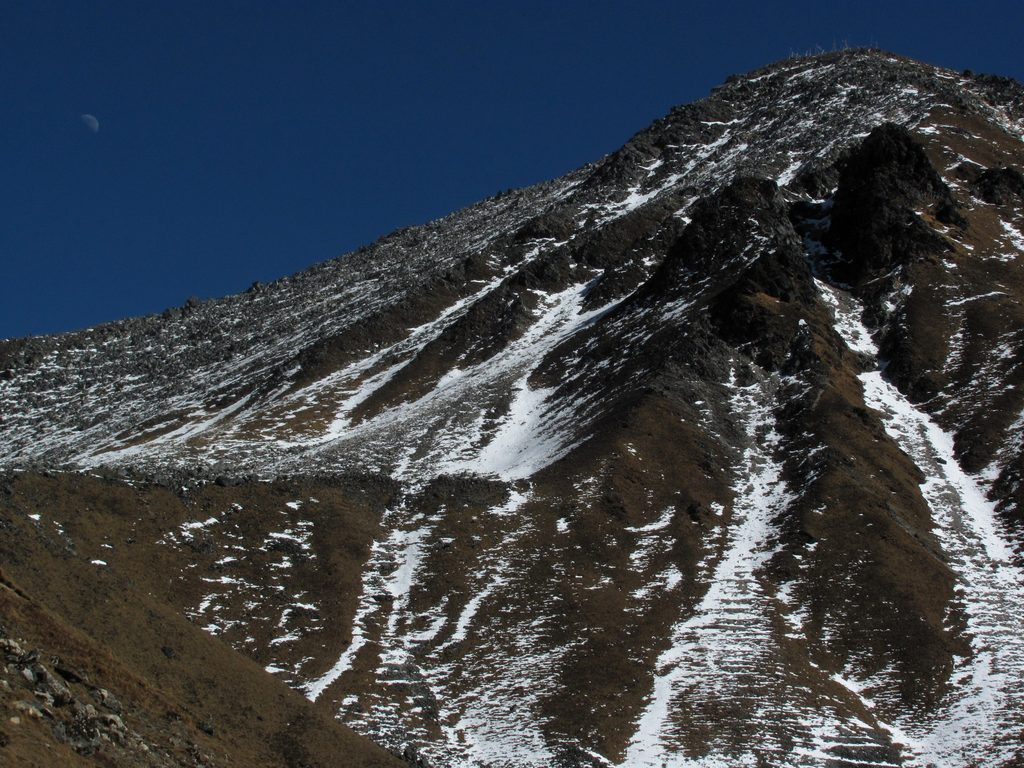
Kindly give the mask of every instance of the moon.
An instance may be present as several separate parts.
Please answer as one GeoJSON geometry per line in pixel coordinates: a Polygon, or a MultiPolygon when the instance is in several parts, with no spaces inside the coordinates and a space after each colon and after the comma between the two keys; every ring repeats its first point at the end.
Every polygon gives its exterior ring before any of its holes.
{"type": "Polygon", "coordinates": [[[98,119],[94,115],[86,113],[79,116],[84,125],[93,133],[98,133],[100,126],[98,119]]]}

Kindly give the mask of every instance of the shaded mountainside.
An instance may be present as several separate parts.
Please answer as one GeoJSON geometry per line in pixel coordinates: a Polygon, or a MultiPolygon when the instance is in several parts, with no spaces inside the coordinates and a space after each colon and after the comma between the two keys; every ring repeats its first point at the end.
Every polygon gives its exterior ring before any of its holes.
{"type": "MultiPolygon", "coordinates": [[[[5,573],[59,621],[105,648],[129,642],[145,610],[171,614],[198,649],[220,638],[348,726],[410,762],[433,766],[955,766],[1024,764],[1024,489],[1024,279],[1024,89],[1008,79],[952,73],[875,51],[850,51],[784,62],[728,81],[703,101],[677,108],[608,157],[555,181],[501,195],[431,224],[398,232],[361,251],[241,295],[62,336],[0,342],[0,459],[9,471],[1,496],[5,573]],[[67,593],[65,569],[78,583],[131,583],[122,633],[67,593]]],[[[136,675],[163,686],[147,652],[138,651],[136,675]]],[[[200,719],[208,702],[229,701],[193,692],[188,716],[200,719]]],[[[305,746],[309,729],[264,730],[305,746]]]]}

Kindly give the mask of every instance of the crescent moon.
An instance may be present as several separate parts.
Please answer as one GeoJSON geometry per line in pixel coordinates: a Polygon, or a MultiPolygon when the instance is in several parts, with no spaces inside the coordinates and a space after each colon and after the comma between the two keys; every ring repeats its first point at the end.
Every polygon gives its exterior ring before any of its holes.
{"type": "Polygon", "coordinates": [[[84,125],[93,133],[98,133],[100,125],[98,119],[91,114],[82,114],[80,118],[84,125]]]}

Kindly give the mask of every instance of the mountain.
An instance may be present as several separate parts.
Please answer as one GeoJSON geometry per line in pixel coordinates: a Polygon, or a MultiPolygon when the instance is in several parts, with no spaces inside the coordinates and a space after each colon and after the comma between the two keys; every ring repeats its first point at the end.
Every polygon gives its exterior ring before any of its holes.
{"type": "MultiPolygon", "coordinates": [[[[246,293],[61,336],[0,341],[1,554],[7,580],[65,631],[108,651],[146,684],[171,690],[188,721],[228,723],[214,766],[254,764],[231,751],[243,731],[278,765],[325,765],[336,738],[351,765],[382,758],[342,727],[330,733],[310,723],[330,716],[412,765],[499,768],[557,766],[1024,766],[1024,756],[1024,87],[1008,78],[950,72],[872,49],[791,59],[727,81],[704,100],[674,109],[609,156],[554,181],[504,194],[246,293]],[[276,682],[243,659],[218,661],[207,691],[201,658],[224,653],[213,634],[308,699],[264,730],[239,713],[268,714],[238,683],[262,690],[276,682]],[[179,658],[172,685],[163,646],[179,658]]],[[[136,731],[159,732],[140,708],[136,731]]]]}

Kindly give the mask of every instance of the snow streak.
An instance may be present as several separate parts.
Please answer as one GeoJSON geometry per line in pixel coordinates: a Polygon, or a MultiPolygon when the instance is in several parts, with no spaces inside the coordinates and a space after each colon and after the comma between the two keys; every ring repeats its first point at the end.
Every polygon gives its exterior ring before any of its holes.
{"type": "MultiPolygon", "coordinates": [[[[958,594],[966,619],[972,657],[958,659],[945,700],[936,716],[897,718],[913,756],[907,765],[965,766],[974,764],[1001,765],[1013,759],[1024,720],[1024,575],[1012,561],[1013,553],[1004,536],[993,507],[978,480],[963,471],[956,460],[952,437],[884,378],[884,366],[860,375],[866,404],[880,412],[887,432],[927,475],[920,489],[932,512],[937,537],[958,579],[958,594]]],[[[862,308],[853,298],[822,285],[826,299],[836,312],[836,327],[851,349],[877,355],[877,350],[861,320],[862,308]]]]}
{"type": "MultiPolygon", "coordinates": [[[[738,756],[725,744],[712,745],[712,754],[696,760],[685,757],[672,738],[677,729],[677,718],[689,709],[728,709],[738,701],[753,705],[768,671],[774,664],[769,599],[756,573],[769,557],[774,520],[794,498],[781,481],[782,465],[772,454],[780,438],[774,429],[773,395],[766,383],[758,382],[742,388],[732,379],[728,384],[734,416],[742,426],[747,442],[737,469],[731,524],[723,554],[712,568],[713,553],[704,561],[709,587],[695,613],[672,629],[672,645],[658,657],[652,695],[641,717],[623,763],[623,768],[757,764],[753,754],[738,756]]],[[[722,734],[733,729],[721,727],[722,734]]]]}

